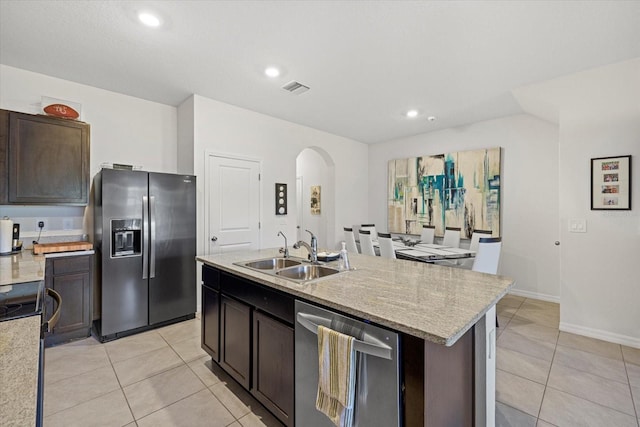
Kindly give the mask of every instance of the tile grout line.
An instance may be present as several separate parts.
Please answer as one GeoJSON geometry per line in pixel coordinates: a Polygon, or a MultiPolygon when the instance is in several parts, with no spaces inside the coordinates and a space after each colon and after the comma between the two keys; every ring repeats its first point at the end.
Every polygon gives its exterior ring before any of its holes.
{"type": "Polygon", "coordinates": [[[638,423],[640,423],[639,418],[640,420],[640,409],[636,405],[636,399],[634,399],[633,388],[632,390],[631,380],[629,376],[629,372],[627,368],[627,363],[625,358],[624,351],[622,351],[622,347],[621,345],[621,350],[625,372],[627,376],[627,380],[629,388],[631,398],[635,413],[636,421],[638,423]]]}
{"type": "MultiPolygon", "coordinates": [[[[540,418],[542,408],[544,401],[545,396],[549,387],[548,385],[556,354],[559,338],[559,333],[558,333],[554,347],[553,355],[549,366],[549,370],[547,374],[547,378],[545,383],[542,397],[539,409],[538,410],[537,421],[541,420],[545,422],[548,422],[548,421],[540,418]]],[[[552,423],[549,422],[551,425],[552,423]]]]}
{"type": "MultiPolygon", "coordinates": [[[[115,376],[119,386],[120,386],[120,391],[125,399],[128,408],[134,423],[135,423],[136,427],[137,427],[137,423],[130,404],[119,377],[118,376],[115,367],[111,358],[108,351],[106,349],[106,345],[105,347],[105,353],[107,353],[107,356],[110,364],[115,376]]],[[[105,343],[101,343],[102,346],[105,343]]]]}

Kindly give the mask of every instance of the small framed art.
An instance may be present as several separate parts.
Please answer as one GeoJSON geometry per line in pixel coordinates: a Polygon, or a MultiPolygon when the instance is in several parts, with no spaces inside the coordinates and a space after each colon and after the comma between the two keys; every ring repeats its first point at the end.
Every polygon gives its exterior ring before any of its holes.
{"type": "Polygon", "coordinates": [[[591,159],[591,210],[631,210],[631,155],[626,156],[595,158],[591,159]]]}

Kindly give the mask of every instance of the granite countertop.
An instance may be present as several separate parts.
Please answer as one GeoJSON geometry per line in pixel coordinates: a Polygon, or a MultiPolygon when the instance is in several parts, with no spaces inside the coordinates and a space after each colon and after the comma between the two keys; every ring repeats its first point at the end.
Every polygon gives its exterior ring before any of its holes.
{"type": "MultiPolygon", "coordinates": [[[[330,276],[304,284],[300,284],[232,264],[238,262],[280,256],[277,248],[257,251],[242,251],[206,256],[197,256],[196,260],[287,293],[299,298],[335,309],[358,318],[371,321],[395,330],[450,347],[483,316],[514,285],[514,280],[507,277],[473,272],[469,270],[403,260],[395,260],[355,254],[348,254],[354,270],[330,276]]],[[[292,256],[300,255],[306,257],[306,251],[292,251],[292,256]]],[[[337,267],[337,260],[326,265],[337,267]]]]}
{"type": "Polygon", "coordinates": [[[15,254],[4,256],[0,256],[0,286],[5,285],[9,285],[44,280],[45,270],[45,262],[46,258],[50,258],[93,254],[94,250],[65,252],[42,255],[35,255],[29,250],[24,250],[15,254]]]}
{"type": "Polygon", "coordinates": [[[2,425],[13,426],[32,426],[36,424],[37,393],[38,383],[41,315],[33,315],[12,320],[0,322],[0,384],[0,418],[2,425]]]}

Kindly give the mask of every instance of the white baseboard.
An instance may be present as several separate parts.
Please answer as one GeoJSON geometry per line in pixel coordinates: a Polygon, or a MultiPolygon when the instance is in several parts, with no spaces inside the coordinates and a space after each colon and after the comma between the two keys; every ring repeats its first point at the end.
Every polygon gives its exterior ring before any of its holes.
{"type": "Polygon", "coordinates": [[[559,327],[560,331],[572,333],[598,339],[631,347],[640,349],[640,338],[633,337],[596,329],[586,327],[564,322],[560,322],[559,327]]]}
{"type": "Polygon", "coordinates": [[[508,293],[514,295],[535,299],[547,301],[549,302],[560,303],[560,298],[557,296],[527,291],[512,288],[508,293]]]}

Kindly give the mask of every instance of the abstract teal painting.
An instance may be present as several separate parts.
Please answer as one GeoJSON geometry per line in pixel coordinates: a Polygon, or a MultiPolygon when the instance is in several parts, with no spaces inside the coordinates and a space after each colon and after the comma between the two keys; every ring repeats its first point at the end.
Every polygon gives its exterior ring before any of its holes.
{"type": "Polygon", "coordinates": [[[491,230],[493,236],[500,236],[500,195],[501,151],[500,147],[486,149],[456,152],[437,155],[390,160],[388,164],[388,231],[395,233],[420,234],[423,224],[436,226],[436,235],[442,236],[446,227],[461,227],[463,237],[470,238],[474,229],[491,230]]]}

